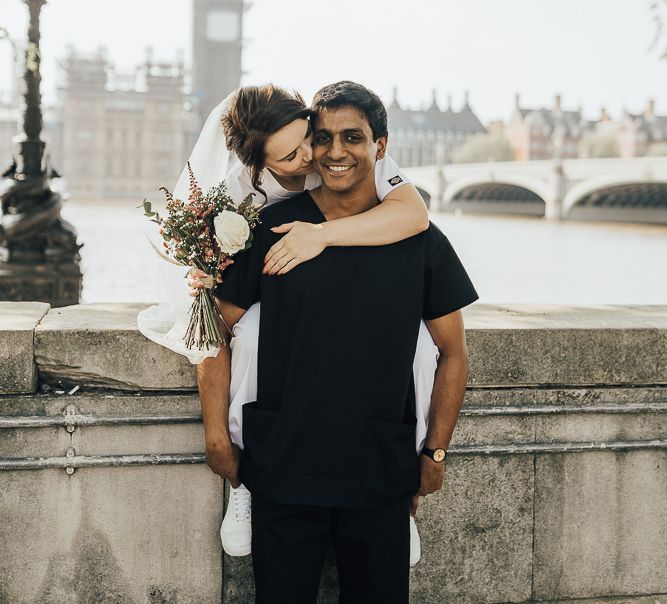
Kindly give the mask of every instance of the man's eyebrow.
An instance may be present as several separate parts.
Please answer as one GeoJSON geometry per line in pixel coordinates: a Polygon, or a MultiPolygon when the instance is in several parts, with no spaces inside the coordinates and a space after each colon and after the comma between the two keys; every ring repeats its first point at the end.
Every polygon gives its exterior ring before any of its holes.
{"type": "MultiPolygon", "coordinates": [[[[297,147],[282,158],[277,161],[283,161],[287,159],[291,155],[295,154],[298,149],[298,147],[297,147]]],[[[304,136],[304,140],[308,137],[311,131],[312,126],[309,124],[307,127],[306,132],[304,136]]]]}
{"type": "MultiPolygon", "coordinates": [[[[363,129],[361,128],[348,128],[341,131],[344,134],[355,133],[359,133],[363,134],[363,129]]],[[[325,128],[318,128],[315,132],[316,134],[323,133],[327,133],[331,134],[331,131],[325,128]]]]}

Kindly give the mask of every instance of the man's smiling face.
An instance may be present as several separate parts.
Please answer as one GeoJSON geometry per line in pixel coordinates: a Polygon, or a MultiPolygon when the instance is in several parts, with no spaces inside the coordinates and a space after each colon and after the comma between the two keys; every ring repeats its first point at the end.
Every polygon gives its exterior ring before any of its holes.
{"type": "Polygon", "coordinates": [[[386,145],[386,137],[380,137],[377,141],[373,141],[373,133],[366,117],[354,106],[345,105],[340,107],[317,111],[314,117],[313,156],[313,167],[320,175],[326,187],[337,192],[344,192],[352,189],[367,178],[374,178],[375,161],[384,156],[386,145]]]}

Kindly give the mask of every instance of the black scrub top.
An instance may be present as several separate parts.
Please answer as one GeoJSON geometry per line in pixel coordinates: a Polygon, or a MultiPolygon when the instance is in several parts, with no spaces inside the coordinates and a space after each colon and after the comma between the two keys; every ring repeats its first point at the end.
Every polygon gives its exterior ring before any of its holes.
{"type": "Polygon", "coordinates": [[[419,468],[415,440],[415,405],[412,367],[421,318],[436,319],[472,303],[479,297],[447,237],[432,222],[426,232],[385,246],[327,247],[320,255],[280,276],[261,275],[265,253],[282,235],[272,233],[269,228],[292,221],[319,223],[327,220],[307,191],[263,209],[251,249],[238,254],[214,292],[217,297],[245,309],[261,301],[259,336],[257,400],[243,405],[243,450],[239,476],[253,495],[279,503],[300,505],[355,506],[378,506],[418,492],[419,468]]]}

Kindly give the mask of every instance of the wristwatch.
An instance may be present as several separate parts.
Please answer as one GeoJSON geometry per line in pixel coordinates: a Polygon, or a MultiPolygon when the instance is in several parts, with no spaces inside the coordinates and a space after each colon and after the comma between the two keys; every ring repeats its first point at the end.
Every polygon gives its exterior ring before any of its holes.
{"type": "Polygon", "coordinates": [[[423,446],[421,453],[422,454],[427,456],[431,458],[434,462],[440,463],[444,462],[446,455],[446,451],[441,448],[431,449],[423,446]]]}

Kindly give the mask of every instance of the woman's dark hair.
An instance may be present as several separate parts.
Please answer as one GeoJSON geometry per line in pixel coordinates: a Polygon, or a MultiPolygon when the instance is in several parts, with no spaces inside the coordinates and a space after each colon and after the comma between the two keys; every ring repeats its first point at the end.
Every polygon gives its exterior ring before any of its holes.
{"type": "Polygon", "coordinates": [[[236,154],[244,165],[249,169],[252,186],[267,199],[267,195],[261,187],[261,173],[265,165],[265,146],[268,137],[295,120],[309,117],[310,111],[301,95],[270,84],[260,86],[248,86],[240,88],[232,99],[230,108],[221,119],[225,134],[227,147],[236,154]]]}
{"type": "Polygon", "coordinates": [[[312,109],[316,112],[330,108],[338,108],[344,106],[352,106],[361,112],[366,118],[372,130],[374,142],[381,137],[388,137],[387,115],[385,107],[379,97],[373,92],[360,84],[350,81],[340,81],[324,87],[317,92],[313,100],[312,109]]]}

